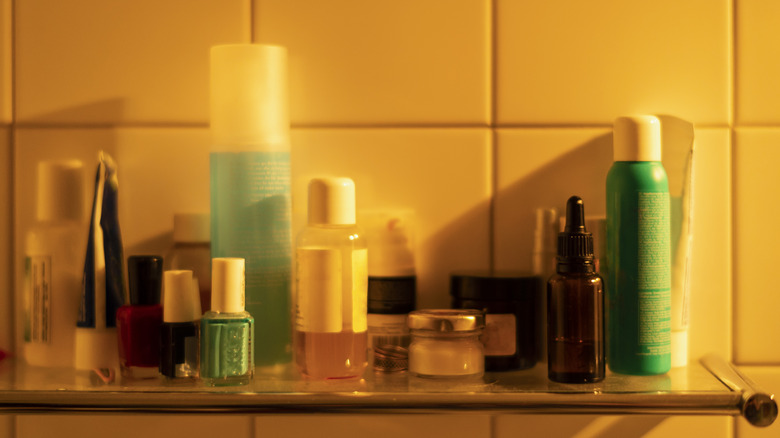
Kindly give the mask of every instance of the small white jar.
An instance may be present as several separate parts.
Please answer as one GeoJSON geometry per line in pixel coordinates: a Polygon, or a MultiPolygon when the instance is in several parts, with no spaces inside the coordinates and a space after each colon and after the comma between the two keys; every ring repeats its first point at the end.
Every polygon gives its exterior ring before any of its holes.
{"type": "Polygon", "coordinates": [[[409,372],[416,377],[441,378],[479,377],[484,374],[484,347],[479,338],[485,323],[484,313],[478,310],[464,309],[441,309],[437,310],[422,310],[411,312],[407,318],[412,338],[409,350],[409,372]]]}

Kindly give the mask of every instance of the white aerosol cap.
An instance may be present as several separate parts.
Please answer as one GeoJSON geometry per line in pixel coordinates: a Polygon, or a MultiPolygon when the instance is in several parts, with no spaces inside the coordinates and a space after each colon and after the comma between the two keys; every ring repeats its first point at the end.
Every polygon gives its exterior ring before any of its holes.
{"type": "Polygon", "coordinates": [[[614,161],[661,161],[661,130],[660,121],[657,117],[650,115],[639,115],[641,116],[619,117],[614,121],[613,146],[614,161]]]}

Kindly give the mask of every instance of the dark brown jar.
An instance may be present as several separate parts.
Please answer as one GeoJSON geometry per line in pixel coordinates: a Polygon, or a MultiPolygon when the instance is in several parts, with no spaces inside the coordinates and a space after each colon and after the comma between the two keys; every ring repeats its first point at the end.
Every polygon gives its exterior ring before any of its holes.
{"type": "Polygon", "coordinates": [[[544,282],[542,278],[525,273],[508,271],[464,271],[451,274],[451,283],[452,307],[458,309],[480,309],[486,313],[485,329],[481,338],[485,347],[485,371],[502,371],[532,368],[536,363],[540,353],[542,303],[544,292],[544,282]]]}

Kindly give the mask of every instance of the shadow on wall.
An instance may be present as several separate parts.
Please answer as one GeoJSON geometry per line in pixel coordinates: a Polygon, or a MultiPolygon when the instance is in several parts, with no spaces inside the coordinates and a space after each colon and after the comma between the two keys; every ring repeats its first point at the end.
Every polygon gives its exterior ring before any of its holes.
{"type": "Polygon", "coordinates": [[[498,416],[496,424],[498,432],[493,435],[498,437],[511,436],[501,432],[510,430],[523,431],[522,436],[553,438],[609,438],[613,437],[630,438],[637,438],[645,436],[669,417],[654,415],[642,416],[638,415],[620,416],[586,415],[557,415],[522,415],[498,416]]]}
{"type": "Polygon", "coordinates": [[[561,217],[565,215],[565,205],[568,198],[573,195],[579,195],[585,203],[585,216],[604,216],[606,209],[606,175],[612,163],[612,134],[604,134],[594,138],[538,168],[533,172],[518,180],[497,193],[495,208],[496,235],[495,248],[495,269],[531,270],[531,255],[533,250],[536,208],[555,208],[561,217]]]}
{"type": "Polygon", "coordinates": [[[478,204],[462,215],[447,224],[417,247],[416,259],[418,274],[417,308],[451,308],[450,285],[450,272],[461,270],[485,270],[490,268],[489,247],[490,203],[486,201],[478,204]],[[475,265],[474,260],[480,260],[475,265]]]}

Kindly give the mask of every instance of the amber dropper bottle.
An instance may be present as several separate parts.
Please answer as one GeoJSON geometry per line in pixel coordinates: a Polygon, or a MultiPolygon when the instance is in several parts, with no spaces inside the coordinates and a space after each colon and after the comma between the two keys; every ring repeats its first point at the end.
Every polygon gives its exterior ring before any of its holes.
{"type": "Polygon", "coordinates": [[[603,285],[603,280],[595,271],[592,233],[586,231],[583,199],[573,195],[567,202],[565,230],[558,235],[558,250],[556,274],[549,279],[547,291],[548,317],[548,376],[550,380],[565,383],[589,383],[601,381],[605,375],[603,285]]]}

